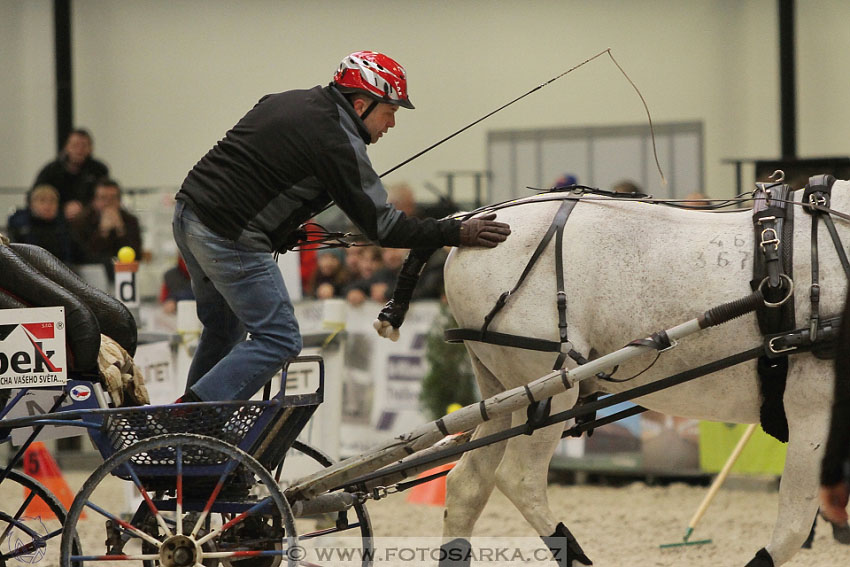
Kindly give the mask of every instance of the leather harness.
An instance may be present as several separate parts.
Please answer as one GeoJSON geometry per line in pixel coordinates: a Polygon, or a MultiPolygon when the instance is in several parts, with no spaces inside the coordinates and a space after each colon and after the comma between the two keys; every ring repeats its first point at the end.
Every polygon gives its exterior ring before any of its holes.
{"type": "MultiPolygon", "coordinates": [[[[793,295],[793,264],[792,260],[793,214],[790,186],[780,183],[758,184],[754,194],[753,223],[756,234],[752,289],[762,289],[766,304],[757,311],[759,326],[764,338],[764,346],[760,352],[758,368],[762,386],[762,422],[767,432],[786,442],[788,434],[782,401],[788,367],[787,354],[810,351],[819,358],[831,358],[834,354],[834,343],[841,321],[841,316],[822,318],[819,309],[820,293],[817,237],[818,223],[821,219],[827,227],[847,277],[850,282],[850,264],[828,210],[832,185],[835,180],[830,174],[810,177],[803,196],[803,210],[812,216],[811,252],[812,256],[812,284],[810,290],[811,315],[807,327],[796,329],[793,295]]],[[[563,233],[565,225],[580,196],[564,195],[557,213],[514,286],[500,295],[495,305],[485,317],[481,329],[451,329],[444,331],[447,342],[475,341],[536,351],[558,353],[553,369],[562,369],[567,355],[580,365],[588,360],[574,349],[568,338],[563,263],[563,233]],[[555,237],[556,304],[558,311],[559,340],[555,341],[491,331],[489,327],[495,317],[518,290],[551,241],[555,237]]],[[[657,334],[647,339],[639,339],[636,343],[653,346],[660,351],[670,347],[669,339],[657,334]]],[[[610,380],[610,376],[600,374],[600,378],[610,380]]]]}
{"type": "Polygon", "coordinates": [[[485,317],[482,329],[450,329],[445,331],[445,341],[453,343],[469,340],[504,346],[508,346],[537,351],[558,353],[553,369],[561,369],[568,355],[578,364],[583,364],[588,361],[579,353],[573,349],[567,333],[566,298],[563,265],[563,231],[570,214],[577,203],[577,198],[564,198],[549,227],[525,267],[513,288],[501,294],[494,306],[485,317]],[[542,339],[489,331],[488,326],[507,303],[511,296],[518,291],[525,279],[547,247],[555,235],[555,247],[556,305],[558,310],[559,342],[542,339]]]}

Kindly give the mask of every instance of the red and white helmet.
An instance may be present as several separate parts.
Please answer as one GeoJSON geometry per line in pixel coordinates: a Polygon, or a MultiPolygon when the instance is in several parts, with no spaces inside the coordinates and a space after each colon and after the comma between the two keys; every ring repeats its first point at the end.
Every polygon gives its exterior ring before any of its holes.
{"type": "Polygon", "coordinates": [[[397,105],[410,109],[415,108],[408,98],[406,73],[403,67],[391,58],[381,53],[370,51],[361,51],[350,54],[342,60],[333,80],[342,92],[363,92],[376,98],[383,102],[397,105]]]}

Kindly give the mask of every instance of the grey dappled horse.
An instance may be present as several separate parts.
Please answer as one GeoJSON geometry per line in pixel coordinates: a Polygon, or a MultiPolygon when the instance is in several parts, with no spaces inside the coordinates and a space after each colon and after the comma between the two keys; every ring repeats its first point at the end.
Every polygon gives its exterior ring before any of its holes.
{"type": "MultiPolygon", "coordinates": [[[[586,357],[607,354],[634,340],[693,318],[711,307],[749,295],[753,268],[754,236],[751,211],[715,213],[597,197],[577,203],[563,231],[563,258],[569,339],[576,350],[586,357]]],[[[565,535],[560,520],[569,525],[569,509],[559,519],[547,504],[547,470],[564,426],[557,425],[465,454],[449,476],[443,535],[445,540],[465,541],[495,486],[508,497],[540,536],[565,535]]],[[[811,528],[817,509],[818,472],[828,424],[833,374],[831,362],[802,353],[790,357],[784,401],[789,429],[787,458],[780,488],[778,514],[771,540],[748,565],[761,567],[786,563],[800,548],[811,528]]],[[[511,224],[512,235],[495,249],[454,248],[445,267],[446,294],[452,313],[461,327],[477,329],[502,293],[512,288],[561,204],[534,198],[498,211],[498,220],[511,224]]],[[[753,424],[759,420],[760,394],[754,360],[633,401],[652,410],[696,419],[753,424]]],[[[763,342],[754,313],[683,339],[678,346],[662,354],[653,368],[628,383],[616,384],[594,378],[553,398],[552,413],[573,407],[580,392],[617,392],[749,349],[763,342]]],[[[558,341],[554,238],[522,285],[488,327],[492,331],[558,341]]],[[[470,341],[466,343],[483,398],[526,383],[550,372],[556,355],[470,341]]],[[[797,327],[806,325],[809,315],[811,216],[794,207],[793,266],[797,327]]],[[[840,314],[847,281],[823,222],[820,226],[820,311],[824,316],[840,314]]],[[[525,411],[484,423],[476,429],[476,438],[526,421],[525,411]]],[[[850,213],[850,181],[837,181],[832,189],[832,209],[850,213]]],[[[647,354],[631,360],[617,371],[617,377],[633,376],[649,364],[654,356],[647,354]]],[[[839,219],[835,224],[844,242],[850,242],[849,224],[839,219]]],[[[581,554],[573,551],[570,563],[581,564],[581,554]]],[[[791,199],[800,201],[803,191],[795,191],[791,199]]]]}

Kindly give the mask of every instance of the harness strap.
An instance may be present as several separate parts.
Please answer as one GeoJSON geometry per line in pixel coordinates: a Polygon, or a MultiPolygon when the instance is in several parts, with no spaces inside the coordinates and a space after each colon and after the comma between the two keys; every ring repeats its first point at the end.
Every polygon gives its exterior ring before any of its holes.
{"type": "Polygon", "coordinates": [[[846,277],[850,280],[850,263],[841,243],[840,238],[835,228],[834,223],[831,217],[828,215],[824,217],[824,222],[829,232],[845,273],[846,277]]]}
{"type": "MultiPolygon", "coordinates": [[[[567,211],[557,231],[555,247],[556,299],[559,321],[558,325],[559,329],[559,339],[562,346],[568,343],[566,304],[566,299],[563,264],[563,231],[566,219],[572,208],[571,206],[569,211],[567,211]]],[[[563,367],[567,354],[562,348],[553,367],[556,370],[563,367]]],[[[559,222],[559,218],[561,210],[556,216],[555,222],[559,222]]]]}
{"type": "Polygon", "coordinates": [[[479,331],[468,329],[450,329],[445,332],[445,339],[449,342],[458,342],[464,340],[471,340],[505,346],[510,346],[532,350],[558,353],[553,369],[561,368],[568,355],[579,364],[587,361],[580,354],[570,347],[565,349],[565,345],[569,345],[567,325],[565,282],[563,266],[563,233],[566,222],[578,200],[563,200],[548,229],[530,258],[513,288],[502,293],[491,310],[484,318],[484,324],[479,331]],[[494,332],[487,330],[494,318],[504,307],[509,299],[521,286],[547,247],[554,235],[555,239],[556,304],[558,312],[559,342],[494,332]]]}
{"type": "Polygon", "coordinates": [[[819,309],[820,293],[818,251],[818,222],[822,217],[830,235],[846,276],[850,281],[850,265],[830,215],[824,213],[824,209],[829,209],[831,198],[831,189],[836,179],[831,175],[818,175],[810,177],[805,189],[803,199],[803,209],[812,216],[811,233],[811,248],[812,282],[810,289],[810,296],[811,310],[809,330],[810,341],[817,341],[820,320],[819,309]]]}
{"type": "Polygon", "coordinates": [[[837,346],[835,342],[839,333],[842,317],[836,316],[819,321],[817,330],[813,333],[810,328],[802,328],[791,331],[765,336],[765,353],[768,358],[782,357],[792,353],[811,350],[816,357],[823,358],[831,358],[831,352],[837,346]]]}
{"type": "Polygon", "coordinates": [[[766,302],[777,304],[769,308],[761,305],[757,310],[757,318],[762,335],[795,328],[795,323],[793,302],[784,302],[783,299],[790,290],[784,289],[790,285],[793,268],[791,255],[793,250],[793,209],[787,206],[787,199],[791,190],[790,186],[779,183],[769,184],[759,183],[754,193],[753,222],[756,237],[755,242],[752,289],[756,290],[763,286],[763,282],[768,284],[763,291],[766,302]]]}
{"type": "Polygon", "coordinates": [[[827,175],[811,176],[803,194],[804,210],[811,215],[811,268],[812,282],[810,288],[810,300],[811,308],[809,334],[816,341],[819,323],[819,306],[820,296],[819,273],[818,232],[818,222],[823,214],[820,210],[806,206],[805,204],[829,206],[832,186],[835,180],[833,176],[827,175]]]}
{"type": "Polygon", "coordinates": [[[512,289],[501,294],[496,303],[489,313],[485,317],[482,332],[486,333],[489,326],[496,314],[498,314],[505,305],[510,296],[518,290],[544,251],[556,232],[562,232],[567,219],[570,213],[576,204],[576,200],[563,201],[545,234],[532,255],[516,283],[512,289]]]}
{"type": "MultiPolygon", "coordinates": [[[[451,343],[459,343],[467,340],[502,346],[506,346],[541,352],[561,352],[561,343],[557,341],[516,335],[492,331],[485,332],[480,329],[470,329],[457,328],[444,331],[445,341],[451,343]]],[[[587,361],[572,348],[566,353],[575,360],[587,361]]]]}

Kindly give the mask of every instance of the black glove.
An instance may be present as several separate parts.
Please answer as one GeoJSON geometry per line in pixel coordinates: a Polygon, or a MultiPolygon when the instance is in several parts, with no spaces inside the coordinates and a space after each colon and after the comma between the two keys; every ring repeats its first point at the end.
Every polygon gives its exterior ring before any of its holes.
{"type": "Polygon", "coordinates": [[[386,321],[393,327],[397,329],[402,325],[407,311],[409,307],[409,303],[400,302],[391,298],[380,311],[377,317],[378,321],[386,321]]]}
{"type": "Polygon", "coordinates": [[[480,217],[470,219],[462,222],[460,230],[460,246],[479,246],[492,248],[504,241],[511,232],[508,224],[494,221],[496,217],[496,213],[491,213],[480,217]]]}
{"type": "Polygon", "coordinates": [[[399,328],[403,322],[416,284],[428,258],[434,253],[436,249],[413,249],[408,255],[400,271],[392,297],[381,310],[373,324],[373,326],[380,336],[396,341],[399,337],[399,328]]]}

